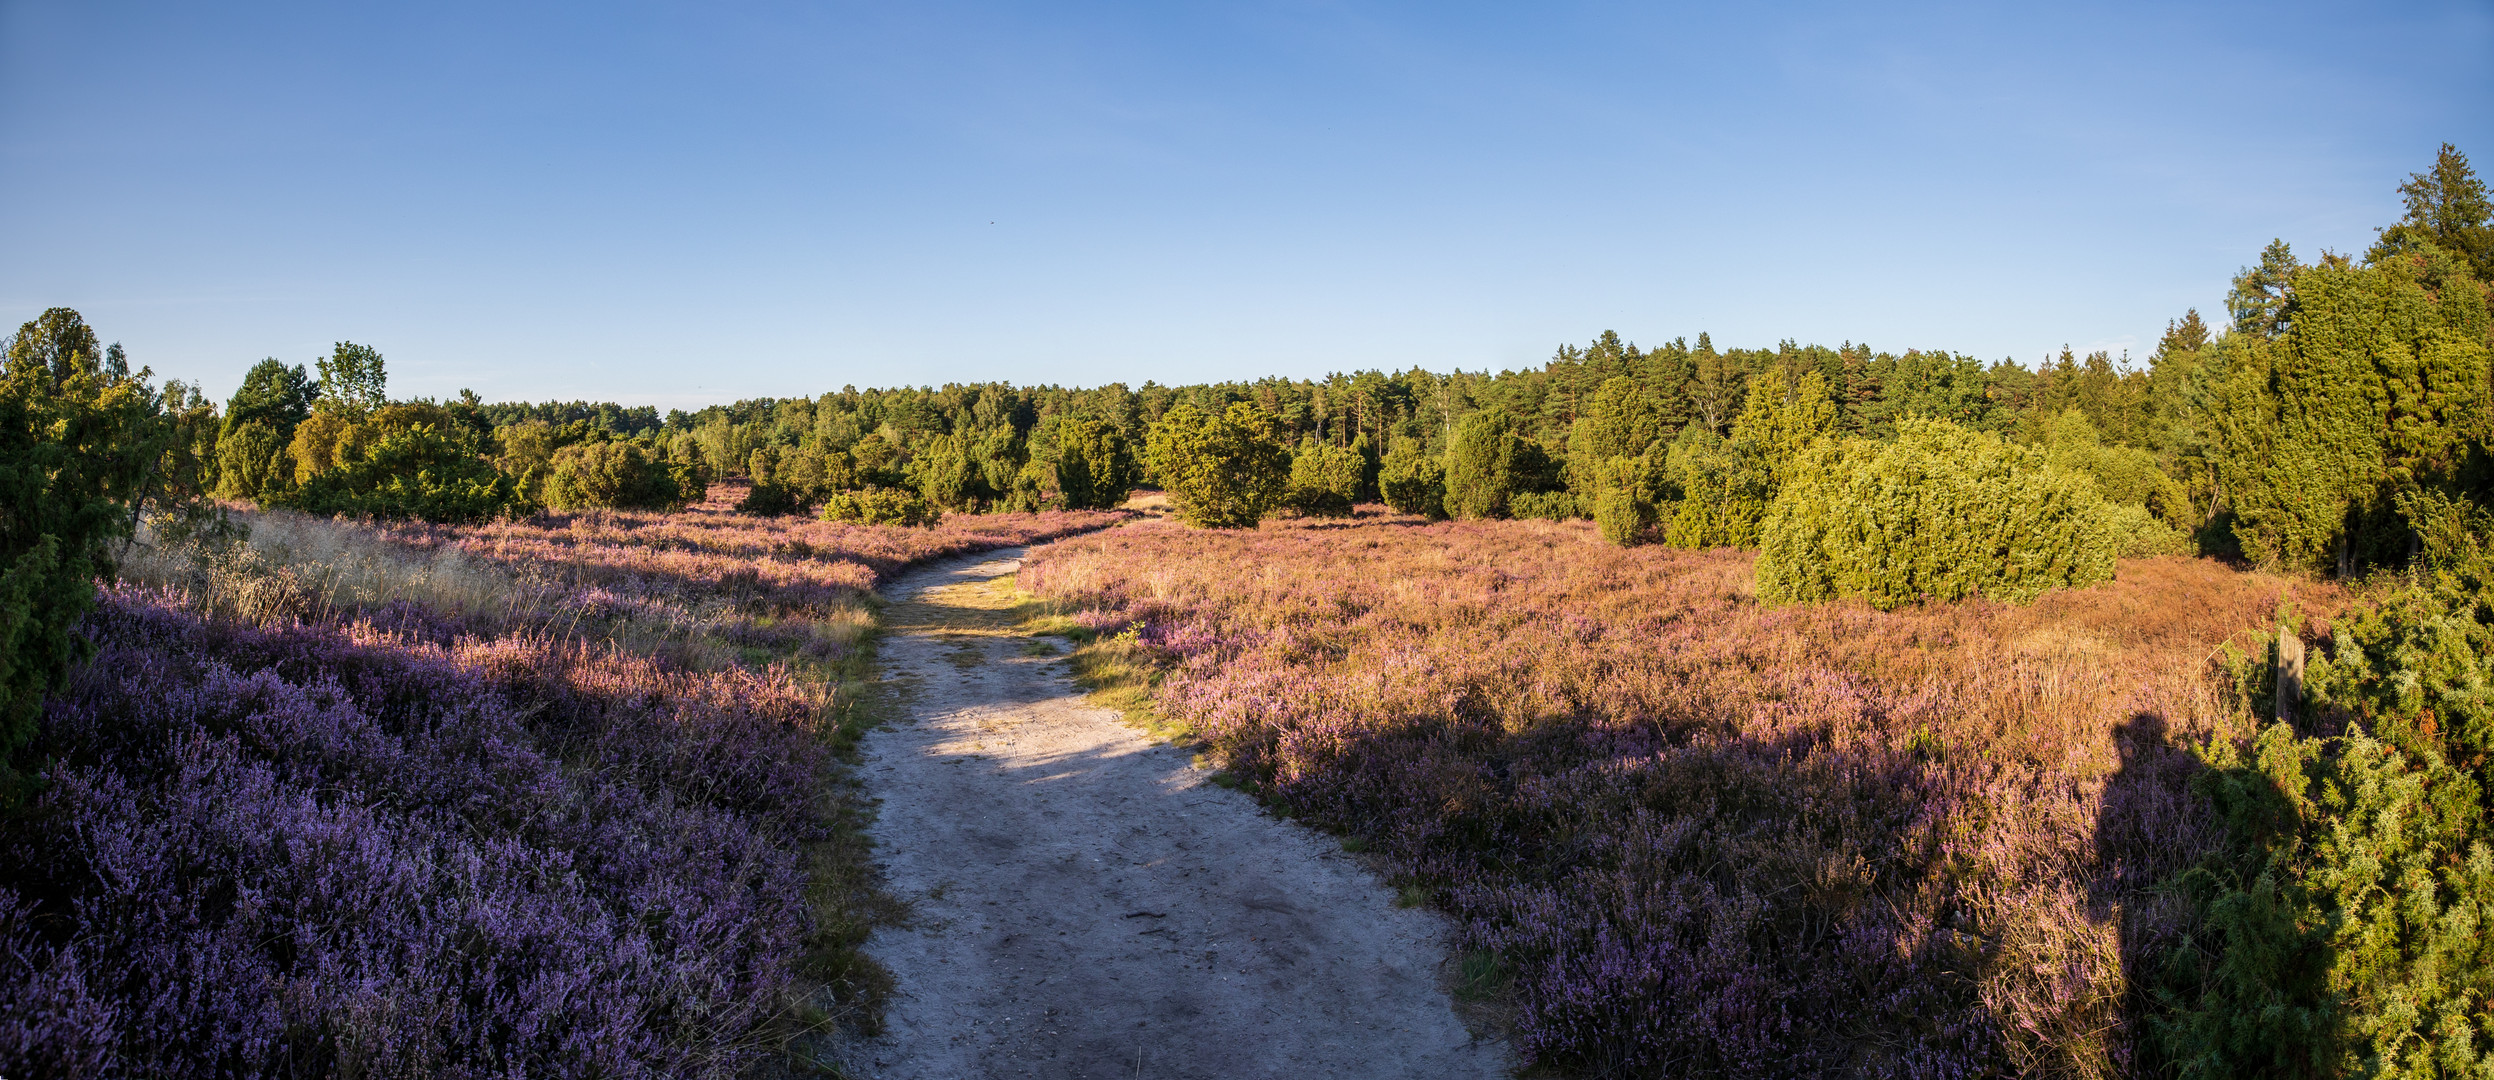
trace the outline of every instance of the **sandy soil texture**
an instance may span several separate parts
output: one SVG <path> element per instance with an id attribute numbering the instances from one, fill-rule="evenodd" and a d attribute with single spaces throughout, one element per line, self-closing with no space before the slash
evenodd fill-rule
<path id="1" fill-rule="evenodd" d="M 896 974 L 899 990 L 884 1037 L 849 1048 L 853 1071 L 874 1078 L 1503 1077 L 1510 1073 L 1503 1047 L 1468 1034 L 1440 985 L 1446 957 L 1438 915 L 1394 906 L 1390 890 L 1329 837 L 1265 816 L 1247 796 L 1215 786 L 1181 751 L 1155 744 L 1111 711 L 1087 705 L 1051 645 L 1015 634 L 1005 614 L 1019 551 L 935 564 L 889 586 L 891 633 L 880 648 L 886 676 L 899 682 L 902 720 L 867 737 L 864 776 L 881 805 L 874 833 L 891 888 L 915 905 L 911 926 L 879 931 L 867 948 Z"/>

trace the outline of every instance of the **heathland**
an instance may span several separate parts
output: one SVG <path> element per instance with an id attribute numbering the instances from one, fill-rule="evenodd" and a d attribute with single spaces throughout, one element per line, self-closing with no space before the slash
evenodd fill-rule
<path id="1" fill-rule="evenodd" d="M 1447 918 L 1458 987 L 1536 1068 L 1562 1075 L 2482 1075 L 2494 1058 L 2494 795 L 2494 200 L 2448 145 L 2368 252 L 2304 260 L 2280 240 L 2233 280 L 2218 325 L 2185 311 L 2143 361 L 2070 352 L 2034 367 L 1937 350 L 1598 337 L 1523 371 L 1366 372 L 1189 386 L 857 388 L 668 413 L 593 403 L 394 400 L 379 350 L 342 341 L 312 369 L 266 359 L 226 401 L 132 365 L 69 308 L 48 309 L 9 337 L 0 376 L 0 1036 L 0 1075 L 758 1075 L 821 1064 L 827 1047 L 874 1034 L 894 985 L 863 944 L 908 914 L 875 873 L 856 742 L 889 713 L 874 677 L 880 583 L 935 557 L 1029 545 L 1014 632 L 1074 638 L 1073 669 L 1108 706 L 1199 755 L 1213 777 L 1374 863 L 1406 904 Z M 1144 486 L 1164 491 L 1174 521 L 1118 509 Z"/>

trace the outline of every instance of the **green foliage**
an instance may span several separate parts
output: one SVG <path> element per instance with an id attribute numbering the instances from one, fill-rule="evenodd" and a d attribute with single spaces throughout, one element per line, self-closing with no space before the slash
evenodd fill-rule
<path id="1" fill-rule="evenodd" d="M 2156 516 L 2174 519 L 2187 517 L 2191 507 L 2182 487 L 2159 466 L 2154 454 L 2137 447 L 2104 445 L 2096 428 L 2080 410 L 2069 409 L 2044 423 L 2044 447 L 2048 465 L 2088 476 L 2108 503 L 2154 511 Z"/>
<path id="2" fill-rule="evenodd" d="M 542 495 L 546 507 L 560 510 L 598 508 L 671 511 L 681 509 L 699 492 L 681 481 L 676 468 L 656 458 L 632 441 L 570 444 L 552 453 Z"/>
<path id="3" fill-rule="evenodd" d="M 1546 492 L 1519 492 L 1510 499 L 1510 512 L 1514 518 L 1562 521 L 1585 516 L 1577 496 L 1566 489 Z"/>
<path id="4" fill-rule="evenodd" d="M 1995 406 L 1984 366 L 1974 358 L 1938 351 L 1909 350 L 1901 356 L 1877 355 L 1864 364 L 1863 378 L 1877 391 L 1855 406 L 1854 424 L 1859 434 L 1882 438 L 1893 437 L 1897 420 L 1910 417 L 1945 420 L 1984 430 L 1993 423 Z"/>
<path id="5" fill-rule="evenodd" d="M 1519 493 L 1545 491 L 1557 485 L 1557 468 L 1539 442 L 1518 435 L 1510 418 L 1504 412 L 1484 410 L 1466 417 L 1458 423 L 1446 457 L 1444 479 L 1446 513 L 1459 518 L 1496 518 L 1510 516 L 1512 498 Z"/>
<path id="6" fill-rule="evenodd" d="M 1055 428 L 1056 454 L 1055 479 L 1066 509 L 1111 509 L 1123 504 L 1142 479 L 1142 467 L 1125 435 L 1113 425 L 1093 419 L 1070 419 Z"/>
<path id="7" fill-rule="evenodd" d="M 1652 393 L 1636 380 L 1625 376 L 1612 378 L 1602 383 L 1582 417 L 1571 428 L 1567 449 L 1570 462 L 1591 462 L 1641 455 L 1668 434 L 1662 408 Z"/>
<path id="8" fill-rule="evenodd" d="M 1593 515 L 1599 533 L 1607 541 L 1618 546 L 1631 546 L 1644 542 L 1656 519 L 1656 508 L 1653 503 L 1639 499 L 1631 489 L 1612 487 L 1600 491 L 1596 498 Z"/>
<path id="9" fill-rule="evenodd" d="M 99 361 L 93 333 L 74 310 L 55 307 L 11 336 L 0 369 L 0 810 L 13 806 L 29 792 L 35 778 L 24 756 L 33 737 L 43 697 L 91 647 L 77 632 L 78 621 L 92 603 L 95 582 L 114 573 L 110 542 L 131 535 L 132 505 L 143 493 L 149 471 L 172 441 L 144 377 Z"/>
<path id="10" fill-rule="evenodd" d="M 287 446 L 278 430 L 265 420 L 252 420 L 231 428 L 221 438 L 218 449 L 219 479 L 218 493 L 228 498 L 257 500 L 292 483 L 292 463 L 286 453 Z"/>
<path id="11" fill-rule="evenodd" d="M 520 502 L 513 479 L 495 470 L 462 440 L 452 439 L 431 423 L 402 426 L 356 426 L 353 431 L 379 433 L 376 439 L 346 441 L 332 468 L 304 480 L 299 486 L 270 497 L 270 503 L 324 516 L 344 515 L 418 519 L 438 523 L 473 523 L 507 513 Z"/>
<path id="12" fill-rule="evenodd" d="M 1603 539 L 1620 546 L 1631 546 L 1653 540 L 1652 531 L 1679 486 L 1670 478 L 1668 447 L 1652 446 L 1638 456 L 1616 456 L 1581 468 L 1580 475 L 1588 476 L 1594 493 L 1589 509 Z M 1688 439 L 1714 438 L 1700 429 L 1692 429 Z"/>
<path id="13" fill-rule="evenodd" d="M 2242 269 L 2233 280 L 2228 299 L 2228 309 L 2235 332 L 2259 338 L 2273 338 L 2285 332 L 2292 320 L 2291 299 L 2293 277 L 2304 269 L 2284 240 L 2275 238 L 2264 250 L 2259 264 Z"/>
<path id="14" fill-rule="evenodd" d="M 915 485 L 928 503 L 948 511 L 970 510 L 975 503 L 991 497 L 979 460 L 958 436 L 938 435 L 930 438 L 911 463 L 910 470 Z"/>
<path id="15" fill-rule="evenodd" d="M 1773 472 L 1798 459 L 1813 442 L 1836 431 L 1838 412 L 1828 393 L 1827 380 L 1819 372 L 1808 372 L 1788 380 L 1782 371 L 1770 370 L 1753 381 L 1743 411 L 1734 426 L 1733 440 L 1753 445 Z"/>
<path id="16" fill-rule="evenodd" d="M 2413 534 L 2395 508 L 2401 493 L 2452 483 L 2472 440 L 2482 440 L 2488 424 L 2487 316 L 2484 295 L 2475 287 L 2426 290 L 2405 261 L 2362 267 L 2333 263 L 2293 271 L 2274 337 L 2240 333 L 2222 339 L 2206 353 L 2208 452 L 2236 520 L 2233 531 L 2247 556 L 2266 564 L 2350 574 L 2359 566 L 2399 563 L 2414 546 Z"/>
<path id="17" fill-rule="evenodd" d="M 1215 528 L 1251 528 L 1278 503 L 1287 486 L 1290 459 L 1269 416 L 1243 401 L 1216 413 L 1185 404 L 1172 409 L 1151 427 L 1146 456 L 1152 475 L 1170 495 L 1180 517 L 1193 526 Z"/>
<path id="18" fill-rule="evenodd" d="M 1023 467 L 1029 458 L 1028 444 L 1023 434 L 1012 426 L 990 428 L 974 438 L 964 438 L 963 445 L 974 461 L 979 477 L 979 487 L 988 507 L 1001 507 L 1011 502 L 1015 487 Z"/>
<path id="19" fill-rule="evenodd" d="M 1446 512 L 1457 519 L 1507 517 L 1509 499 L 1514 490 L 1513 475 L 1521 441 L 1514 432 L 1511 419 L 1502 412 L 1480 411 L 1464 418 L 1457 426 L 1447 454 L 1444 478 Z"/>
<path id="20" fill-rule="evenodd" d="M 2188 533 L 2162 520 L 2146 507 L 2108 501 L 2104 514 L 2105 528 L 2113 538 L 2116 552 L 2120 557 L 2131 558 L 2192 554 L 2192 539 Z"/>
<path id="21" fill-rule="evenodd" d="M 1947 601 L 1978 595 L 2009 602 L 2026 602 L 2049 589 L 2082 586 L 2111 578 L 2117 546 L 2090 480 L 2046 465 L 2042 454 L 1942 421 L 1907 420 L 1892 444 L 1859 439 L 1813 447 L 1800 456 L 1760 528 L 1758 595 L 1769 602 L 1799 602 L 1860 595 L 1882 610 L 1925 600 Z"/>
<path id="22" fill-rule="evenodd" d="M 2494 1020 L 2485 1007 L 2494 991 L 2494 840 L 2486 814 L 2488 753 L 2494 750 L 2494 566 L 2474 543 L 2468 556 L 2338 619 L 2327 655 L 2314 658 L 2305 682 L 2315 709 L 2347 733 L 2337 737 L 2305 736 L 2281 722 L 2260 731 L 2247 762 L 2221 743 L 2201 784 L 2225 816 L 2237 850 L 2232 859 L 2193 871 L 2180 885 L 2201 904 L 2208 932 L 2176 954 L 2159 996 L 2161 1041 L 2186 1076 L 2266 1075 L 2416 1077 L 2477 1076 L 2494 1067 Z"/>
<path id="23" fill-rule="evenodd" d="M 1380 463 L 1377 481 L 1382 500 L 1398 512 L 1421 515 L 1434 520 L 1446 518 L 1443 462 L 1427 453 L 1419 439 L 1397 438 Z"/>
<path id="24" fill-rule="evenodd" d="M 555 453 L 588 437 L 587 425 L 557 425 L 541 419 L 528 419 L 497 428 L 494 437 L 501 451 L 492 458 L 495 468 L 513 478 L 523 498 L 541 503 L 544 499 L 544 486 L 553 471 Z"/>
<path id="25" fill-rule="evenodd" d="M 858 490 L 834 492 L 826 497 L 819 515 L 825 521 L 878 525 L 929 526 L 941 521 L 942 511 L 932 505 L 919 493 L 899 488 L 870 487 Z"/>
<path id="26" fill-rule="evenodd" d="M 1318 443 L 1312 436 L 1303 439 L 1292 459 L 1291 472 L 1281 504 L 1302 515 L 1324 517 L 1349 516 L 1362 490 L 1364 479 L 1364 460 L 1351 448 Z"/>
<path id="27" fill-rule="evenodd" d="M 371 347 L 348 342 L 337 342 L 331 356 L 317 361 L 319 394 L 315 402 L 316 409 L 353 413 L 359 413 L 380 408 L 387 403 L 386 376 L 382 355 Z"/>
<path id="28" fill-rule="evenodd" d="M 784 516 L 802 513 L 807 506 L 797 490 L 789 486 L 773 482 L 753 484 L 734 507 L 739 513 L 760 517 Z"/>
<path id="29" fill-rule="evenodd" d="M 259 423 L 276 432 L 281 446 L 291 438 L 294 426 L 309 416 L 318 392 L 317 386 L 301 365 L 290 367 L 273 358 L 267 358 L 251 368 L 229 403 L 224 417 L 225 431 L 229 433 L 247 424 Z"/>
<path id="30" fill-rule="evenodd" d="M 1726 440 L 1705 428 L 1692 425 L 1665 451 L 1663 475 L 1678 498 L 1669 504 L 1663 539 L 1670 546 L 1693 549 L 1755 545 L 1759 526 L 1774 495 L 1773 475 L 1755 443 Z"/>
<path id="31" fill-rule="evenodd" d="M 2407 209 L 2402 221 L 2384 230 L 2368 259 L 2377 263 L 2393 256 L 2437 249 L 2465 261 L 2476 281 L 2494 281 L 2494 199 L 2489 199 L 2486 185 L 2474 174 L 2464 154 L 2446 142 L 2440 148 L 2433 170 L 2412 175 L 2399 189 Z"/>

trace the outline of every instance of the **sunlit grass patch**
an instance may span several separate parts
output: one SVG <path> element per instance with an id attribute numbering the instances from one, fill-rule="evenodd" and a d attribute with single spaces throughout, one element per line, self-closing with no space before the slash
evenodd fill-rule
<path id="1" fill-rule="evenodd" d="M 1136 634 L 1125 632 L 1104 635 L 1068 614 L 1060 603 L 1019 591 L 1017 582 L 1015 612 L 1021 634 L 1058 637 L 1074 646 L 1067 656 L 1074 680 L 1088 692 L 1092 703 L 1118 711 L 1125 721 L 1164 742 L 1190 746 L 1194 740 L 1192 729 L 1161 711 L 1152 695 L 1163 674 L 1158 664 L 1140 645 Z"/>

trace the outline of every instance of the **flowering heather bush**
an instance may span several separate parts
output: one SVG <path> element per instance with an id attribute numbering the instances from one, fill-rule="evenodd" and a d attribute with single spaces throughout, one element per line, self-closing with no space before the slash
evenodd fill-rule
<path id="1" fill-rule="evenodd" d="M 811 930 L 798 849 L 821 827 L 813 805 L 830 753 L 811 725 L 819 697 L 787 678 L 756 672 L 674 673 L 602 648 L 522 638 L 481 640 L 411 608 L 385 609 L 348 624 L 257 629 L 197 618 L 157 595 L 126 588 L 108 594 L 89 626 L 102 651 L 50 705 L 43 737 L 56 763 L 33 817 L 8 829 L 0 910 L 0 985 L 42 1004 L 0 1030 L 0 1071 L 13 1076 L 100 1072 L 153 1076 L 321 1074 L 437 1076 L 730 1075 L 762 1053 L 764 1028 L 792 1004 L 796 963 Z"/>
<path id="2" fill-rule="evenodd" d="M 2286 593 L 2308 610 L 2328 610 L 2337 592 L 2180 558 L 2125 562 L 2119 580 L 2013 607 L 1978 601 L 1881 613 L 1858 601 L 1768 608 L 1755 600 L 1749 553 L 1609 547 L 1583 522 L 1432 523 L 1368 512 L 1354 528 L 1275 526 L 1227 536 L 1146 524 L 1050 545 L 1024 565 L 1022 587 L 1069 604 L 1087 626 L 1133 630 L 1094 647 L 1134 649 L 1160 666 L 1157 707 L 1286 811 L 1356 834 L 1460 920 L 1466 947 L 1494 957 L 1511 980 L 1520 1046 L 1536 1060 L 1604 1075 L 2115 1075 L 2140 1067 L 2130 973 L 2161 957 L 2192 916 L 2187 903 L 2150 888 L 2219 846 L 2223 829 L 2185 782 L 2196 760 L 2177 744 L 2244 731 L 2208 659 L 2215 644 L 2256 631 Z"/>
<path id="3" fill-rule="evenodd" d="M 246 545 L 139 549 L 87 625 L 101 653 L 48 702 L 36 749 L 53 762 L 42 796 L 0 835 L 0 1075 L 727 1076 L 748 1072 L 833 1008 L 850 1008 L 858 902 L 861 852 L 844 839 L 833 677 L 866 624 L 863 591 L 908 563 L 1109 524 L 1112 512 L 970 519 L 929 531 L 735 518 L 717 500 L 679 515 L 590 512 L 475 528 L 358 525 L 283 514 L 253 515 Z M 691 650 L 669 633 L 725 649 Z"/>

